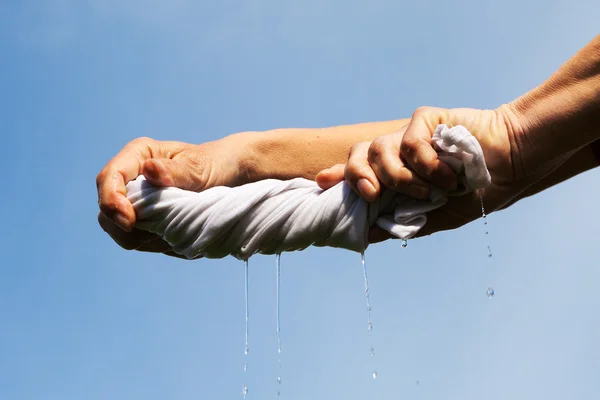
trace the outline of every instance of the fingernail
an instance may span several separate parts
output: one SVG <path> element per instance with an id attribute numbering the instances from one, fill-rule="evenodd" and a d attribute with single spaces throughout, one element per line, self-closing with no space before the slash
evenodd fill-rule
<path id="1" fill-rule="evenodd" d="M 118 213 L 115 217 L 115 221 L 118 226 L 122 229 L 128 232 L 131 231 L 131 224 L 129 220 L 123 215 Z"/>
<path id="2" fill-rule="evenodd" d="M 364 198 L 372 198 L 375 194 L 375 188 L 371 183 L 370 181 L 365 178 L 362 178 L 358 180 L 357 184 L 357 188 L 361 194 Z"/>

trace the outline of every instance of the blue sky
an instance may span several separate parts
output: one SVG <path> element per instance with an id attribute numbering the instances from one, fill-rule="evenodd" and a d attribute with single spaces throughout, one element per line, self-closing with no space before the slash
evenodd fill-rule
<path id="1" fill-rule="evenodd" d="M 0 203 L 4 228 L 0 242 L 0 396 L 2 400 L 207 399 L 241 399 L 244 329 L 243 265 L 232 258 L 191 262 L 123 251 L 96 225 L 95 175 L 128 140 L 141 136 L 201 143 L 239 131 L 291 127 L 314 127 L 408 117 L 418 105 L 490 108 L 507 101 L 538 84 L 597 33 L 600 3 L 589 1 L 527 3 L 508 1 L 487 5 L 473 1 L 243 1 L 12 1 L 0 1 L 0 130 L 5 151 L 0 163 L 4 179 Z M 600 332 L 597 259 L 599 171 L 592 171 L 489 218 L 493 259 L 488 259 L 481 220 L 458 230 L 412 241 L 405 250 L 397 242 L 374 245 L 368 251 L 376 358 L 370 359 L 360 255 L 340 250 L 312 249 L 282 256 L 282 399 L 416 399 L 597 398 L 600 394 Z M 275 398 L 277 370 L 275 324 L 275 257 L 256 256 L 250 260 L 250 318 L 249 399 Z M 484 294 L 489 284 L 497 291 L 491 302 Z M 374 366 L 380 375 L 375 382 L 369 376 Z"/>

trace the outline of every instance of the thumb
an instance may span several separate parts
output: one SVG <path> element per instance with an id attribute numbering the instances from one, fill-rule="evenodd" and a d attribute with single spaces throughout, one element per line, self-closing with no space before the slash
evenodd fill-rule
<path id="1" fill-rule="evenodd" d="M 337 164 L 332 167 L 324 170 L 320 172 L 316 175 L 315 179 L 317 183 L 321 189 L 326 190 L 334 186 L 340 182 L 344 180 L 344 174 L 345 164 Z"/>
<path id="2" fill-rule="evenodd" d="M 196 187 L 201 186 L 196 178 L 198 174 L 194 174 L 193 167 L 183 158 L 177 159 L 157 158 L 145 160 L 142 169 L 142 173 L 149 182 L 153 185 L 163 187 L 176 187 L 188 190 L 194 190 Z"/>

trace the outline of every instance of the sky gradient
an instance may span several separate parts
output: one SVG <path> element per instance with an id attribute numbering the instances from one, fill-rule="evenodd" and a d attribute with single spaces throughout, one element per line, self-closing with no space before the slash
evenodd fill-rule
<path id="1" fill-rule="evenodd" d="M 275 399 L 277 368 L 275 324 L 275 257 L 257 256 L 250 260 L 250 350 L 248 376 L 243 378 L 244 312 L 243 263 L 231 258 L 190 262 L 121 250 L 96 224 L 95 175 L 126 142 L 140 136 L 200 143 L 241 131 L 291 127 L 317 127 L 409 117 L 417 106 L 493 108 L 538 85 L 597 33 L 600 3 L 580 0 L 529 4 L 512 0 L 488 5 L 473 1 L 236 1 L 0 0 L 0 132 L 5 150 L 0 166 L 4 174 L 0 204 L 3 220 L 0 248 L 0 400 L 240 399 L 244 379 L 249 387 L 248 399 Z M 282 256 L 281 298 L 282 360 L 281 399 L 534 399 L 591 399 L 600 397 L 600 333 L 597 248 L 600 235 L 598 203 L 600 171 L 591 171 L 488 218 L 493 257 L 488 260 L 483 223 L 479 220 L 460 229 L 409 242 L 404 250 L 397 241 L 371 246 L 365 255 L 369 267 L 375 358 L 370 359 L 360 254 L 333 249 L 312 249 Z M 489 301 L 484 292 L 492 285 L 497 295 Z M 376 382 L 370 378 L 373 367 L 379 372 Z"/>

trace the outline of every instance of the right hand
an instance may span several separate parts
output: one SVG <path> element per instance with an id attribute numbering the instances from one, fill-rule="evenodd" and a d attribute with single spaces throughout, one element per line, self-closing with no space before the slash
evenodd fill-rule
<path id="1" fill-rule="evenodd" d="M 518 127 L 518 115 L 508 106 L 503 106 L 496 110 L 448 109 L 425 107 L 416 110 L 409 124 L 397 132 L 380 137 L 370 143 L 359 143 L 351 150 L 347 164 L 335 166 L 317 175 L 317 181 L 324 190 L 344 179 L 367 201 L 375 201 L 381 190 L 381 186 L 422 199 L 428 199 L 430 183 L 451 191 L 457 185 L 457 178 L 452 169 L 439 159 L 431 141 L 433 133 L 438 124 L 463 125 L 477 138 L 482 148 L 493 183 L 483 190 L 486 213 L 497 210 L 512 201 L 529 186 L 563 163 L 570 153 L 532 169 L 523 168 L 535 151 L 524 151 L 523 141 L 525 137 Z M 446 205 L 428 214 L 428 222 L 418 235 L 422 236 L 443 230 L 454 229 L 482 216 L 479 195 L 472 193 L 458 197 L 450 197 Z M 376 228 L 371 234 L 371 242 L 383 240 L 390 237 Z"/>
<path id="2" fill-rule="evenodd" d="M 164 187 L 171 186 L 194 191 L 200 191 L 217 185 L 234 186 L 245 183 L 249 180 L 248 169 L 244 155 L 246 150 L 242 139 L 233 135 L 223 139 L 198 145 L 172 141 L 159 141 L 149 138 L 138 138 L 129 143 L 101 170 L 96 179 L 97 185 L 99 212 L 98 221 L 102 228 L 122 247 L 129 250 L 135 249 L 141 251 L 161 252 L 173 256 L 177 256 L 167 243 L 154 234 L 134 228 L 136 217 L 132 204 L 126 197 L 126 184 L 142 174 L 152 185 Z"/>

